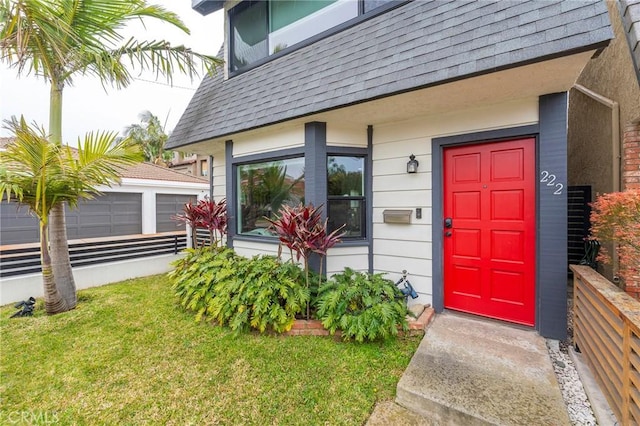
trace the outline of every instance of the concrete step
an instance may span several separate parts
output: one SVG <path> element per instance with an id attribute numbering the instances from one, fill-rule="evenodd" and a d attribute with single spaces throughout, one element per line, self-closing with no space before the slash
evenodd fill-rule
<path id="1" fill-rule="evenodd" d="M 426 418 L 425 424 L 452 425 L 570 425 L 568 415 L 553 370 L 544 339 L 533 330 L 463 315 L 447 313 L 436 316 L 398 384 L 396 403 Z"/>

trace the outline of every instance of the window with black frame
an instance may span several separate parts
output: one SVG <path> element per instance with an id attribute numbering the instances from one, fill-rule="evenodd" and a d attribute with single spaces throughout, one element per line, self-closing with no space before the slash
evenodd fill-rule
<path id="1" fill-rule="evenodd" d="M 252 64 L 322 33 L 364 14 L 369 14 L 393 3 L 401 3 L 406 0 L 244 0 L 229 10 L 230 37 L 229 71 L 234 72 L 249 68 Z"/>
<path id="2" fill-rule="evenodd" d="M 366 232 L 365 165 L 365 158 L 360 156 L 330 155 L 327 161 L 327 205 L 328 227 L 330 231 L 337 229 L 344 225 L 344 239 L 366 238 Z"/>
<path id="3" fill-rule="evenodd" d="M 237 233 L 243 235 L 266 236 L 274 236 L 268 229 L 270 223 L 264 218 L 274 218 L 283 205 L 295 206 L 305 202 L 304 197 L 305 190 L 304 173 L 304 158 L 300 157 L 237 165 L 237 183 L 238 189 L 237 194 Z"/>

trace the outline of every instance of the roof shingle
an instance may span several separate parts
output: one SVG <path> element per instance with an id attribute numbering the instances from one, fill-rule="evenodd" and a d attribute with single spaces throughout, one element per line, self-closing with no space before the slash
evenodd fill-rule
<path id="1" fill-rule="evenodd" d="M 224 81 L 221 73 L 212 77 L 205 77 L 168 141 L 168 147 L 173 148 L 347 105 L 537 61 L 605 46 L 613 36 L 605 4 L 600 0 L 562 1 L 535 0 L 525 2 L 514 0 L 488 1 L 424 1 L 411 2 Z"/>

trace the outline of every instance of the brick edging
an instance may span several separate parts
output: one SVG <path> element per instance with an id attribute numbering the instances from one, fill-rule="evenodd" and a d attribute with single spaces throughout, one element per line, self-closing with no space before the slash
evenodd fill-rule
<path id="1" fill-rule="evenodd" d="M 329 331 L 325 329 L 320 320 L 296 320 L 291 330 L 290 330 L 281 334 L 285 336 L 326 336 L 330 335 Z M 412 335 L 425 330 L 432 320 L 436 311 L 432 308 L 428 306 L 418 318 L 409 321 L 409 330 L 408 335 Z M 339 329 L 333 336 L 341 336 Z"/>

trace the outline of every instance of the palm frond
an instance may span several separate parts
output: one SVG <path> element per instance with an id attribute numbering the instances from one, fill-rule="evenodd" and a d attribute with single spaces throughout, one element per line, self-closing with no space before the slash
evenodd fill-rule
<path id="1" fill-rule="evenodd" d="M 78 149 L 77 158 L 73 158 L 73 153 L 69 150 L 65 153 L 67 169 L 67 173 L 72 176 L 76 186 L 75 192 L 82 197 L 89 197 L 99 192 L 98 187 L 102 185 L 110 186 L 114 183 L 119 182 L 123 167 L 142 161 L 142 156 L 139 146 L 131 143 L 131 139 L 127 138 L 118 141 L 116 132 L 90 132 Z"/>

